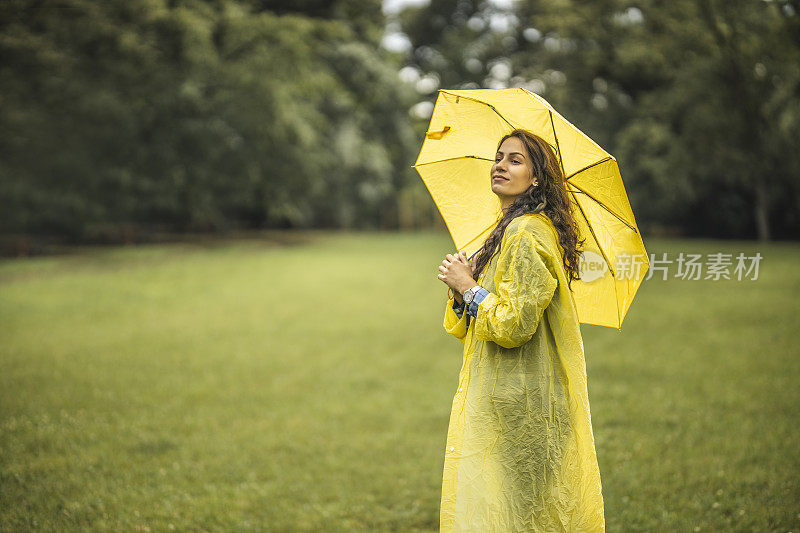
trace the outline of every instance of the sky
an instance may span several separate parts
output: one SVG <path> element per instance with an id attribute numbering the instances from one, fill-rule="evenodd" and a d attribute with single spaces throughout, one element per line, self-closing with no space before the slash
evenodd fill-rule
<path id="1" fill-rule="evenodd" d="M 431 0 L 383 0 L 383 12 L 386 14 L 394 14 L 402 10 L 403 7 L 408 6 L 423 6 L 429 4 Z M 489 0 L 489 3 L 495 6 L 495 7 L 509 9 L 515 0 Z"/>
<path id="2" fill-rule="evenodd" d="M 411 43 L 405 34 L 400 31 L 399 25 L 393 16 L 400 12 L 404 8 L 410 6 L 424 6 L 429 4 L 431 0 L 382 0 L 383 4 L 382 8 L 385 15 L 390 18 L 386 27 L 386 32 L 382 41 L 382 46 L 388 50 L 395 52 L 404 52 L 409 51 L 411 47 Z M 493 14 L 490 19 L 490 27 L 495 31 L 503 32 L 508 30 L 509 24 L 511 24 L 511 18 L 498 14 Z M 507 10 L 511 8 L 515 0 L 488 0 L 487 3 L 498 9 Z"/>
<path id="3" fill-rule="evenodd" d="M 395 14 L 402 10 L 405 6 L 423 6 L 429 4 L 429 0 L 383 0 L 383 12 L 386 14 Z"/>

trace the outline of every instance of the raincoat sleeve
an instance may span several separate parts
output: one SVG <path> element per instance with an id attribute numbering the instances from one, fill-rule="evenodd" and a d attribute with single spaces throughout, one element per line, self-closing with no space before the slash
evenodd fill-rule
<path id="1" fill-rule="evenodd" d="M 480 303 L 475 322 L 475 339 L 483 341 L 491 341 L 505 348 L 514 348 L 522 345 L 532 338 L 547 307 L 553 296 L 558 283 L 557 279 L 546 266 L 545 260 L 547 253 L 530 231 L 522 230 L 505 238 L 509 241 L 501 248 L 495 273 L 495 292 L 490 292 Z"/>
<path id="2" fill-rule="evenodd" d="M 468 320 L 468 315 L 465 311 L 457 315 L 454 309 L 454 298 L 450 298 L 446 304 L 444 320 L 443 324 L 446 331 L 454 336 L 464 343 L 467 330 Z"/>

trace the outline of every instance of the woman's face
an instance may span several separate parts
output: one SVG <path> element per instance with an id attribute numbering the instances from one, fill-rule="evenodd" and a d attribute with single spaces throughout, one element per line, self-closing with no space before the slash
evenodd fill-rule
<path id="1" fill-rule="evenodd" d="M 533 165 L 522 142 L 517 137 L 510 137 L 502 143 L 496 155 L 494 164 L 491 169 L 491 190 L 502 199 L 504 204 L 509 202 L 527 190 L 534 181 L 533 176 Z"/>

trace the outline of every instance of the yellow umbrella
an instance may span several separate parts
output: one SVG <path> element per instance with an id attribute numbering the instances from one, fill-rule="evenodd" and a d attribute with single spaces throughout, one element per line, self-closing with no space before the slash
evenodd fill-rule
<path id="1" fill-rule="evenodd" d="M 457 249 L 472 255 L 479 249 L 502 215 L 499 199 L 491 190 L 489 176 L 499 139 L 516 128 L 526 129 L 549 141 L 560 159 L 580 233 L 579 239 L 586 239 L 581 260 L 581 280 L 571 283 L 580 322 L 619 328 L 649 265 L 648 258 L 629 203 L 615 158 L 566 120 L 541 97 L 524 89 L 440 90 L 427 133 L 415 166 L 433 198 L 449 230 Z"/>

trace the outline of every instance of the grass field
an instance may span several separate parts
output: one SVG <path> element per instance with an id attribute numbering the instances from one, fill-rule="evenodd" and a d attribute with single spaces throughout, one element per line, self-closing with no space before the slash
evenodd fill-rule
<path id="1" fill-rule="evenodd" d="M 267 238 L 202 245 L 158 245 L 81 251 L 68 256 L 0 261 L 0 530 L 90 530 L 436 531 L 448 413 L 461 363 L 461 344 L 441 329 L 445 288 L 436 278 L 436 266 L 452 246 L 446 234 L 310 233 L 293 244 L 274 244 Z M 602 480 L 608 531 L 800 531 L 800 245 L 743 242 L 646 240 L 649 252 L 762 253 L 758 280 L 734 281 L 649 280 L 642 286 L 621 330 L 583 325 L 592 417 Z"/>

